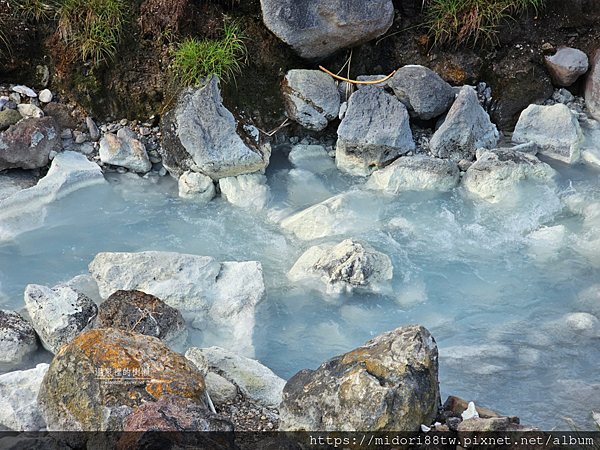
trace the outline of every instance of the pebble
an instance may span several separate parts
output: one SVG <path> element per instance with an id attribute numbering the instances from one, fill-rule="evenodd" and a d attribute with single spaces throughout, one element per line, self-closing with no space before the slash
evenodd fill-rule
<path id="1" fill-rule="evenodd" d="M 37 97 L 37 95 L 34 90 L 23 85 L 16 85 L 18 86 L 14 86 L 11 90 L 14 92 L 24 95 L 28 97 L 33 98 Z"/>
<path id="2" fill-rule="evenodd" d="M 9 94 L 9 99 L 17 105 L 21 103 L 21 97 L 18 93 L 12 92 L 14 93 Z"/>
<path id="3" fill-rule="evenodd" d="M 7 102 L 2 109 L 4 110 L 9 109 L 13 109 L 13 110 L 17 109 L 17 103 L 11 100 Z"/>
<path id="4" fill-rule="evenodd" d="M 73 136 L 72 131 L 72 130 L 67 128 L 62 130 L 60 135 L 62 139 L 72 139 Z"/>
<path id="5" fill-rule="evenodd" d="M 120 124 L 122 126 L 126 126 L 128 122 L 127 119 L 121 119 Z"/>
<path id="6" fill-rule="evenodd" d="M 139 131 L 142 136 L 149 136 L 151 133 L 151 129 L 147 127 L 140 127 Z"/>
<path id="7" fill-rule="evenodd" d="M 49 103 L 52 101 L 53 97 L 53 96 L 52 92 L 48 89 L 43 89 L 39 94 L 39 98 L 40 102 L 45 103 Z"/>
<path id="8" fill-rule="evenodd" d="M 162 177 L 166 176 L 168 172 L 167 171 L 165 167 L 164 166 L 162 167 L 161 168 L 158 173 Z"/>

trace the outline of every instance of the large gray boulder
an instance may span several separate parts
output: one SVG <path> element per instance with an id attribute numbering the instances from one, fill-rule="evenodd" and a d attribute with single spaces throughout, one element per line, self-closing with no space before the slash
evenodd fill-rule
<path id="1" fill-rule="evenodd" d="M 38 334 L 44 348 L 55 354 L 59 351 L 61 347 L 70 342 L 80 333 L 86 329 L 91 329 L 99 308 L 91 299 L 69 287 L 62 285 L 51 288 L 45 286 L 30 284 L 25 291 L 25 302 L 34 328 Z"/>
<path id="2" fill-rule="evenodd" d="M 379 291 L 382 284 L 391 280 L 393 275 L 393 267 L 390 259 L 387 255 L 376 251 L 368 244 L 354 239 L 347 239 L 336 245 L 326 244 L 311 247 L 298 259 L 288 274 L 289 278 L 295 282 L 314 279 L 324 283 L 328 293 L 337 294 L 346 292 L 350 293 L 355 290 L 362 291 Z"/>
<path id="3" fill-rule="evenodd" d="M 455 99 L 455 94 L 453 88 L 438 75 L 430 69 L 419 65 L 406 65 L 397 70 L 395 74 L 387 81 L 388 85 L 393 89 L 396 96 L 407 108 L 409 113 L 413 116 L 426 120 L 443 115 L 451 106 Z"/>
<path id="4" fill-rule="evenodd" d="M 564 46 L 560 46 L 554 55 L 544 57 L 545 61 L 551 77 L 554 86 L 565 87 L 572 85 L 579 77 L 587 72 L 589 65 L 588 58 L 586 54 L 580 50 Z"/>
<path id="5" fill-rule="evenodd" d="M 600 120 L 600 48 L 598 48 L 591 57 L 589 62 L 590 66 L 590 70 L 587 75 L 584 90 L 584 96 L 587 108 L 590 113 L 596 120 Z"/>
<path id="6" fill-rule="evenodd" d="M 404 105 L 393 96 L 387 93 L 382 89 L 372 86 L 367 86 L 355 92 L 350 98 L 345 116 L 338 128 L 338 138 L 336 146 L 336 164 L 339 169 L 352 174 L 365 176 L 370 174 L 373 170 L 386 166 L 400 156 L 414 150 L 415 145 L 409 123 L 409 115 Z"/>
<path id="7" fill-rule="evenodd" d="M 438 369 L 438 350 L 434 339 L 424 327 L 417 325 L 409 325 L 381 334 L 353 351 L 333 358 L 325 362 L 315 371 L 307 369 L 298 372 L 285 385 L 282 402 L 279 409 L 280 415 L 279 429 L 283 431 L 308 430 L 313 431 L 397 431 L 418 432 L 422 424 L 430 424 L 436 415 L 439 402 Z"/>
<path id="8" fill-rule="evenodd" d="M 430 142 L 430 148 L 432 155 L 441 158 L 449 158 L 457 162 L 463 159 L 472 160 L 478 147 L 490 149 L 495 147 L 499 139 L 499 133 L 495 125 L 491 123 L 489 116 L 479 103 L 475 90 L 469 86 L 463 86 L 460 90 L 442 125 L 434 134 Z"/>
<path id="9" fill-rule="evenodd" d="M 569 108 L 563 104 L 557 104 L 550 106 L 531 105 L 522 112 L 516 125 L 512 139 L 513 143 L 521 143 L 532 142 L 537 145 L 539 153 L 554 159 L 571 164 L 578 162 L 580 157 L 580 148 L 584 139 L 578 120 L 574 117 Z"/>
<path id="10" fill-rule="evenodd" d="M 101 296 L 105 299 L 118 290 L 138 290 L 158 297 L 168 305 L 181 311 L 184 317 L 192 320 L 192 327 L 202 330 L 202 346 L 208 346 L 227 341 L 229 349 L 253 357 L 252 337 L 255 321 L 255 307 L 266 293 L 261 263 L 255 261 L 241 262 L 220 262 L 211 257 L 165 252 L 148 251 L 136 253 L 99 253 L 90 264 L 89 269 L 98 285 Z"/>
<path id="11" fill-rule="evenodd" d="M 332 77 L 324 72 L 315 70 L 305 70 L 293 69 L 286 74 L 282 83 L 282 92 L 286 110 L 288 117 L 308 129 L 315 131 L 323 130 L 331 120 L 338 117 L 340 105 L 340 95 Z"/>
<path id="12" fill-rule="evenodd" d="M 48 370 L 49 364 L 41 363 L 34 368 L 27 370 L 10 372 L 0 376 L 0 403 L 2 406 L 0 409 L 0 429 L 7 429 L 17 431 L 37 431 L 44 427 L 45 423 L 40 413 L 37 402 L 37 395 L 44 376 Z"/>
<path id="13" fill-rule="evenodd" d="M 180 95 L 176 106 L 164 115 L 162 120 L 163 144 L 159 148 L 164 166 L 177 178 L 185 171 L 201 172 L 216 181 L 220 178 L 255 172 L 264 169 L 268 163 L 270 155 L 270 148 L 264 146 L 260 148 L 254 139 L 248 138 L 243 139 L 236 131 L 236 122 L 232 113 L 223 106 L 217 77 L 213 76 L 202 89 L 187 88 Z"/>
<path id="14" fill-rule="evenodd" d="M 490 203 L 496 203 L 506 198 L 514 193 L 514 189 L 523 181 L 528 180 L 539 183 L 549 183 L 555 177 L 556 173 L 550 166 L 532 155 L 508 149 L 502 150 L 496 149 L 492 151 L 485 151 L 479 154 L 476 162 L 469 167 L 462 180 L 462 184 L 468 192 Z"/>
<path id="15" fill-rule="evenodd" d="M 381 190 L 388 194 L 397 195 L 404 191 L 414 190 L 419 191 L 429 190 L 436 191 L 447 191 L 452 189 L 458 184 L 460 176 L 459 169 L 456 163 L 450 160 L 435 158 L 424 155 L 416 155 L 414 156 L 405 156 L 400 158 L 386 168 L 376 171 L 372 174 L 367 186 L 372 188 Z"/>
<path id="16" fill-rule="evenodd" d="M 247 399 L 266 407 L 273 408 L 278 408 L 281 401 L 283 388 L 285 384 L 284 380 L 273 373 L 270 369 L 254 359 L 247 358 L 225 349 L 218 347 L 202 348 L 192 347 L 185 354 L 186 358 L 195 363 L 197 361 L 202 362 L 205 358 L 208 363 L 208 370 L 218 374 L 236 385 Z"/>
<path id="17" fill-rule="evenodd" d="M 341 2 L 334 0 L 261 0 L 261 4 L 264 23 L 275 35 L 288 44 L 302 57 L 310 59 L 323 58 L 341 49 L 366 42 L 385 33 L 392 25 L 394 14 L 394 7 L 391 0 L 372 0 L 367 2 L 359 0 L 349 0 Z"/>
<path id="18" fill-rule="evenodd" d="M 37 337 L 33 328 L 23 317 L 16 312 L 7 310 L 0 310 L 0 366 L 13 366 L 21 363 L 24 356 L 34 351 L 38 348 L 37 343 Z"/>
<path id="19" fill-rule="evenodd" d="M 60 138 L 60 131 L 53 118 L 49 117 L 35 118 L 24 119 L 12 126 L 6 131 L 0 134 L 0 171 L 12 168 L 34 169 L 46 166 L 49 162 L 49 155 L 52 150 L 58 152 L 62 150 L 62 142 Z"/>

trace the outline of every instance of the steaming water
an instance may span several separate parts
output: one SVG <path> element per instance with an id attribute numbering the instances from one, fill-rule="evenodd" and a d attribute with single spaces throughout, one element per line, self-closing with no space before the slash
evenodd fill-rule
<path id="1" fill-rule="evenodd" d="M 274 198 L 267 210 L 255 214 L 232 206 L 219 197 L 203 207 L 179 199 L 175 182 L 168 177 L 157 182 L 116 175 L 108 175 L 109 185 L 80 190 L 48 207 L 43 226 L 0 244 L 0 308 L 17 310 L 24 306 L 23 292 L 29 282 L 53 286 L 85 272 L 97 252 L 161 250 L 212 256 L 222 261 L 259 260 L 263 265 L 268 297 L 258 306 L 254 342 L 257 358 L 286 380 L 302 368 L 315 368 L 328 358 L 352 349 L 380 333 L 406 324 L 419 323 L 430 329 L 440 347 L 440 380 L 442 396 L 456 395 L 504 414 L 521 416 L 521 422 L 549 429 L 556 426 L 567 428 L 564 417 L 572 418 L 580 427 L 592 428 L 591 410 L 600 408 L 600 340 L 572 332 L 564 317 L 575 312 L 600 313 L 600 298 L 586 299 L 579 294 L 600 281 L 600 200 L 599 173 L 582 167 L 553 166 L 562 174 L 556 186 L 526 186 L 502 205 L 487 205 L 470 200 L 460 188 L 445 194 L 407 192 L 395 199 L 369 191 L 352 204 L 351 218 L 343 224 L 345 234 L 309 242 L 300 241 L 278 225 L 284 217 L 338 193 L 361 191 L 364 180 L 343 176 L 333 168 L 317 173 L 291 168 L 282 152 L 275 153 L 267 174 Z M 308 247 L 323 242 L 338 242 L 347 237 L 361 238 L 390 257 L 395 269 L 389 292 L 332 297 L 320 291 L 289 284 L 285 274 Z"/>

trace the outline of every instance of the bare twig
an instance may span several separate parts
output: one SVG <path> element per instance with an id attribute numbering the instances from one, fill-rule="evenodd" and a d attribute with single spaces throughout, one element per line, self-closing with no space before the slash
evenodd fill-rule
<path id="1" fill-rule="evenodd" d="M 320 69 L 335 78 L 339 80 L 348 82 L 354 84 L 378 84 L 388 80 L 389 79 L 394 75 L 396 71 L 393 71 L 391 74 L 380 80 L 370 81 L 359 81 L 341 77 L 333 73 L 321 66 L 319 66 Z"/>
<path id="2" fill-rule="evenodd" d="M 289 118 L 286 118 L 284 122 L 279 126 L 269 132 L 266 132 L 261 129 L 257 127 L 258 130 L 264 134 L 270 137 L 274 135 L 276 132 L 285 127 L 291 124 L 289 122 L 288 124 Z"/>

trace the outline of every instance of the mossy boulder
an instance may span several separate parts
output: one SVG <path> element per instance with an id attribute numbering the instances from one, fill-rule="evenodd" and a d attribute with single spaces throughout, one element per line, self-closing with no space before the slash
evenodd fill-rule
<path id="1" fill-rule="evenodd" d="M 421 424 L 430 424 L 436 415 L 439 402 L 438 367 L 438 350 L 434 339 L 426 329 L 419 325 L 408 325 L 382 334 L 350 352 L 333 358 L 323 363 L 316 371 L 305 369 L 293 376 L 284 387 L 283 398 L 280 408 L 280 430 L 287 431 L 418 431 Z"/>
<path id="2" fill-rule="evenodd" d="M 49 431 L 93 431 L 110 429 L 103 419 L 112 408 L 125 407 L 135 408 L 145 402 L 155 402 L 165 394 L 171 394 L 190 399 L 203 407 L 207 407 L 204 381 L 200 373 L 190 361 L 171 350 L 156 338 L 113 328 L 93 330 L 81 334 L 57 353 L 41 385 L 38 397 L 40 410 Z"/>

